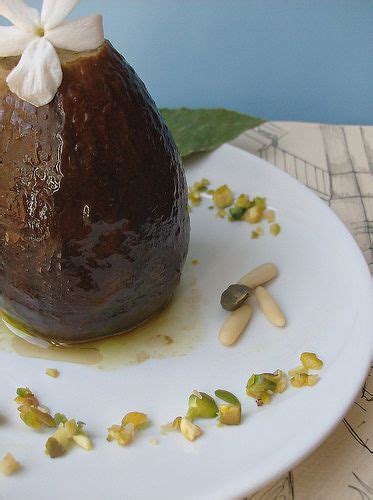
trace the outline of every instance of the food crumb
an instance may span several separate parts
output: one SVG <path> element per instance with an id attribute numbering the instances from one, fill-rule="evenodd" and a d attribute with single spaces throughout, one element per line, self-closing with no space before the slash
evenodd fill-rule
<path id="1" fill-rule="evenodd" d="M 21 467 L 20 462 L 16 461 L 12 454 L 9 453 L 8 452 L 0 462 L 0 470 L 4 475 L 9 476 L 17 472 Z"/>
<path id="2" fill-rule="evenodd" d="M 48 368 L 45 370 L 45 374 L 53 378 L 58 378 L 60 374 L 60 372 L 56 369 L 52 368 Z"/>
<path id="3" fill-rule="evenodd" d="M 154 445 L 154 446 L 159 444 L 159 440 L 157 438 L 153 437 L 149 439 L 149 443 L 152 445 Z"/>
<path id="4" fill-rule="evenodd" d="M 198 259 L 194 259 L 191 261 L 192 265 L 198 265 L 199 263 Z"/>

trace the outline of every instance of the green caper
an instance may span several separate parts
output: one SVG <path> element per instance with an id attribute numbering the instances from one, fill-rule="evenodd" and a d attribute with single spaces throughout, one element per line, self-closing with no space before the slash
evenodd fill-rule
<path id="1" fill-rule="evenodd" d="M 215 401 L 212 397 L 205 393 L 202 392 L 198 394 L 194 393 L 189 396 L 188 411 L 186 417 L 193 421 L 196 418 L 215 418 L 218 413 L 218 408 Z"/>
<path id="2" fill-rule="evenodd" d="M 220 303 L 223 308 L 228 311 L 233 311 L 237 309 L 249 298 L 252 293 L 252 289 L 242 284 L 233 284 L 228 287 L 222 294 Z"/>
<path id="3" fill-rule="evenodd" d="M 232 405 L 239 406 L 241 406 L 240 402 L 236 396 L 230 392 L 225 390 L 224 390 L 219 389 L 215 391 L 215 396 L 220 399 Z"/>

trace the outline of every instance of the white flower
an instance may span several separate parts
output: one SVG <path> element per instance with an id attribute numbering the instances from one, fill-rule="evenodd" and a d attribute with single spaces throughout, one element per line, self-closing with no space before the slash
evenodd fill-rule
<path id="1" fill-rule="evenodd" d="M 64 49 L 79 52 L 97 49 L 104 41 L 103 21 L 101 15 L 93 15 L 70 21 L 64 20 L 81 0 L 44 0 L 41 13 L 25 4 L 23 0 L 0 0 L 0 15 L 8 19 L 14 26 L 0 27 L 0 57 L 18 56 L 22 55 L 18 64 L 9 74 L 6 81 L 11 91 L 20 98 L 38 107 L 48 104 L 55 96 L 63 78 L 61 64 L 55 48 Z"/>

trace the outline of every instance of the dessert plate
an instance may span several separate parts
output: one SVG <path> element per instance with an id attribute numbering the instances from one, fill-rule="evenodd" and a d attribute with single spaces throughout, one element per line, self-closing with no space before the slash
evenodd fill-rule
<path id="1" fill-rule="evenodd" d="M 171 307 L 141 331 L 87 350 L 87 364 L 56 361 L 55 351 L 42 352 L 43 348 L 28 348 L 3 328 L 0 335 L 1 398 L 0 454 L 11 452 L 24 466 L 15 476 L 0 478 L 0 499 L 15 500 L 25 495 L 40 500 L 75 498 L 109 499 L 215 499 L 241 498 L 293 467 L 322 442 L 344 415 L 364 380 L 371 359 L 373 322 L 372 283 L 366 264 L 351 235 L 326 204 L 304 186 L 264 161 L 230 146 L 224 146 L 215 152 L 187 162 L 186 169 L 189 183 L 207 176 L 215 187 L 226 183 L 238 194 L 242 192 L 267 197 L 268 204 L 275 209 L 282 231 L 277 238 L 267 234 L 256 241 L 251 239 L 251 227 L 245 223 L 232 223 L 215 217 L 207 199 L 191 212 L 192 239 L 183 282 Z M 220 291 L 249 270 L 264 262 L 275 262 L 281 274 L 269 287 L 287 315 L 289 325 L 283 330 L 270 325 L 256 307 L 250 326 L 236 345 L 228 348 L 219 344 L 217 333 L 226 314 L 219 306 Z M 42 403 L 51 409 L 85 421 L 96 448 L 90 453 L 76 447 L 61 458 L 53 460 L 44 454 L 44 445 L 49 433 L 32 431 L 20 422 L 13 398 L 17 386 L 32 387 Z M 162 434 L 159 427 L 186 411 L 188 397 L 193 388 L 210 393 L 218 388 L 230 390 L 241 399 L 243 410 L 243 423 L 236 427 L 218 427 L 215 421 L 200 421 L 204 435 L 192 444 L 177 433 Z M 319 383 L 311 388 L 288 388 L 283 394 L 275 395 L 270 404 L 259 408 L 245 394 L 246 383 L 251 374 L 296 367 L 302 351 L 316 352 L 324 362 Z M 145 411 L 153 423 L 138 435 L 130 446 L 122 448 L 105 440 L 107 427 L 119 421 L 127 411 Z M 47 367 L 59 368 L 61 376 L 53 380 L 43 373 Z M 77 361 L 84 361 L 84 352 L 80 351 Z M 151 438 L 158 438 L 159 445 L 150 444 Z"/>

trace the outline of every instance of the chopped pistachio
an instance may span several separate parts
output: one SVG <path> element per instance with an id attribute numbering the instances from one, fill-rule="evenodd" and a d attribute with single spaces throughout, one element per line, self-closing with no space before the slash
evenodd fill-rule
<path id="1" fill-rule="evenodd" d="M 77 434 L 72 437 L 73 441 L 79 446 L 87 451 L 89 451 L 93 449 L 93 447 L 92 443 L 87 435 L 81 434 Z"/>
<path id="2" fill-rule="evenodd" d="M 208 206 L 209 211 L 210 210 L 214 210 L 215 206 Z"/>
<path id="3" fill-rule="evenodd" d="M 78 427 L 76 421 L 73 419 L 71 419 L 64 423 L 64 427 L 67 434 L 68 438 L 71 438 L 77 434 L 78 434 Z"/>
<path id="4" fill-rule="evenodd" d="M 57 429 L 52 435 L 51 437 L 58 441 L 66 451 L 69 446 L 71 437 L 69 436 L 67 431 L 64 425 L 61 424 Z"/>
<path id="5" fill-rule="evenodd" d="M 124 446 L 128 445 L 133 439 L 135 431 L 135 426 L 131 423 L 124 426 L 120 425 L 114 425 L 108 428 L 108 432 L 107 441 L 117 441 L 118 445 Z"/>
<path id="6" fill-rule="evenodd" d="M 293 387 L 299 388 L 305 386 L 303 385 L 307 385 L 307 377 L 308 375 L 304 373 L 299 373 L 290 379 L 290 382 Z"/>
<path id="7" fill-rule="evenodd" d="M 196 259 L 194 259 L 191 261 L 192 265 L 198 265 L 199 263 L 200 262 Z"/>
<path id="8" fill-rule="evenodd" d="M 21 467 L 20 462 L 16 461 L 12 454 L 8 453 L 7 453 L 0 462 L 0 472 L 5 475 L 9 476 L 17 472 Z"/>
<path id="9" fill-rule="evenodd" d="M 39 402 L 38 400 L 29 388 L 18 388 L 17 391 L 17 396 L 15 400 L 18 404 L 26 406 L 33 406 L 37 407 L 39 406 Z"/>
<path id="10" fill-rule="evenodd" d="M 56 424 L 54 418 L 49 414 L 39 410 L 40 409 L 31 406 L 28 413 L 35 417 L 40 423 L 40 424 L 51 428 L 56 427 Z"/>
<path id="11" fill-rule="evenodd" d="M 227 215 L 227 211 L 224 209 L 219 209 L 221 210 L 217 210 L 216 215 L 218 217 L 224 219 L 226 216 Z"/>
<path id="12" fill-rule="evenodd" d="M 228 391 L 220 389 L 219 389 L 215 391 L 215 396 L 220 399 L 232 405 L 241 406 L 241 404 L 237 397 L 235 395 Z"/>
<path id="13" fill-rule="evenodd" d="M 319 378 L 319 376 L 317 375 L 307 375 L 307 384 L 308 386 L 312 386 L 316 384 L 318 382 Z"/>
<path id="14" fill-rule="evenodd" d="M 274 223 L 276 218 L 276 214 L 274 210 L 266 210 L 263 214 L 263 218 L 267 220 L 269 224 L 270 223 Z"/>
<path id="15" fill-rule="evenodd" d="M 177 417 L 173 420 L 172 424 L 171 424 L 173 429 L 176 430 L 180 430 L 180 424 L 182 417 L 179 416 Z"/>
<path id="16" fill-rule="evenodd" d="M 259 208 L 259 207 L 255 205 L 247 210 L 244 215 L 244 219 L 245 221 L 250 223 L 255 224 L 261 221 L 263 212 L 263 210 Z"/>
<path id="17" fill-rule="evenodd" d="M 190 395 L 189 400 L 187 416 L 188 420 L 193 420 L 196 418 L 215 418 L 218 413 L 218 408 L 215 401 L 212 397 L 205 393 L 201 392 L 200 394 L 201 398 L 193 394 Z"/>
<path id="18" fill-rule="evenodd" d="M 308 369 L 306 368 L 302 365 L 288 371 L 288 375 L 289 377 L 293 377 L 297 374 L 304 373 L 308 373 Z"/>
<path id="19" fill-rule="evenodd" d="M 244 209 L 245 210 L 251 207 L 251 203 L 248 196 L 246 194 L 242 194 L 240 195 L 239 195 L 235 202 L 235 207 Z"/>
<path id="20" fill-rule="evenodd" d="M 47 368 L 45 371 L 46 375 L 47 375 L 53 378 L 58 378 L 60 374 L 60 373 L 57 369 L 51 368 Z"/>
<path id="21" fill-rule="evenodd" d="M 234 206 L 229 209 L 230 216 L 232 221 L 241 221 L 246 209 L 239 207 Z"/>
<path id="22" fill-rule="evenodd" d="M 258 406 L 269 403 L 270 401 L 270 396 L 274 393 L 280 393 L 284 391 L 287 385 L 287 376 L 282 370 L 277 370 L 273 373 L 253 374 L 247 382 L 246 391 L 248 396 L 255 398 Z"/>
<path id="23" fill-rule="evenodd" d="M 219 420 L 220 424 L 227 425 L 239 425 L 241 421 L 241 405 L 224 404 L 219 406 Z"/>
<path id="24" fill-rule="evenodd" d="M 270 225 L 270 233 L 275 236 L 277 236 L 281 231 L 281 226 L 277 223 L 275 223 Z"/>
<path id="25" fill-rule="evenodd" d="M 303 352 L 300 357 L 300 359 L 304 367 L 309 369 L 318 370 L 322 369 L 323 365 L 323 363 L 318 357 L 315 353 L 307 352 Z"/>
<path id="26" fill-rule="evenodd" d="M 193 441 L 202 435 L 202 429 L 198 426 L 196 425 L 187 418 L 182 418 L 180 422 L 180 430 L 184 437 L 190 441 Z"/>
<path id="27" fill-rule="evenodd" d="M 168 432 L 179 431 L 180 431 L 180 422 L 182 417 L 178 416 L 180 417 L 177 417 L 171 422 L 167 424 L 161 426 L 161 433 L 163 434 L 167 434 Z"/>
<path id="28" fill-rule="evenodd" d="M 251 234 L 251 238 L 253 239 L 257 239 L 261 236 L 260 235 L 257 231 L 252 231 Z"/>
<path id="29" fill-rule="evenodd" d="M 64 424 L 68 421 L 67 417 L 63 414 L 59 413 L 57 413 L 54 415 L 54 419 L 57 426 L 62 423 L 63 424 Z"/>
<path id="30" fill-rule="evenodd" d="M 190 191 L 188 196 L 190 203 L 191 201 L 192 206 L 199 206 L 201 202 L 201 195 L 199 191 Z"/>
<path id="31" fill-rule="evenodd" d="M 66 453 L 66 448 L 56 439 L 57 438 L 51 437 L 47 440 L 46 445 L 46 452 L 50 457 L 51 458 L 56 458 L 60 457 Z"/>
<path id="32" fill-rule="evenodd" d="M 256 197 L 254 201 L 255 201 L 255 206 L 263 213 L 266 208 L 266 198 L 260 197 Z"/>
<path id="33" fill-rule="evenodd" d="M 228 186 L 227 185 L 223 185 L 214 191 L 213 196 L 213 200 L 217 208 L 222 209 L 226 208 L 232 205 L 234 200 L 232 192 Z"/>
<path id="34" fill-rule="evenodd" d="M 123 417 L 122 422 L 122 426 L 126 426 L 128 424 L 133 424 L 135 430 L 144 428 L 149 424 L 149 420 L 147 415 L 143 413 L 137 412 L 130 412 Z"/>
<path id="35" fill-rule="evenodd" d="M 23 422 L 28 426 L 34 429 L 35 430 L 39 430 L 42 426 L 42 424 L 38 418 L 28 410 L 29 411 L 22 412 L 20 413 L 20 417 Z"/>
<path id="36" fill-rule="evenodd" d="M 17 388 L 16 392 L 18 396 L 22 397 L 23 398 L 29 396 L 34 396 L 34 395 L 31 390 L 27 387 L 25 388 Z"/>
<path id="37" fill-rule="evenodd" d="M 208 191 L 207 189 L 207 194 L 209 195 L 213 195 L 214 194 L 214 190 L 213 189 L 209 189 Z"/>

